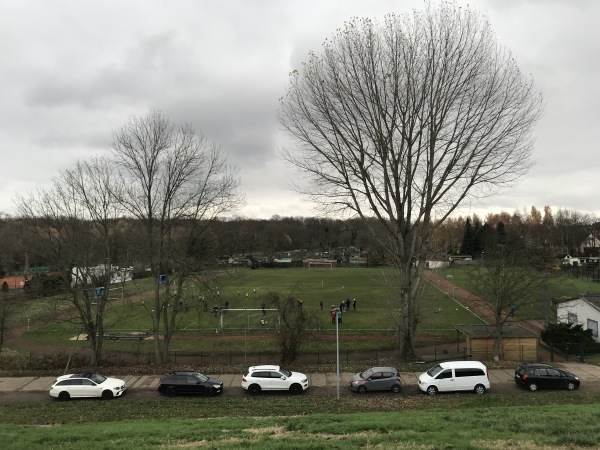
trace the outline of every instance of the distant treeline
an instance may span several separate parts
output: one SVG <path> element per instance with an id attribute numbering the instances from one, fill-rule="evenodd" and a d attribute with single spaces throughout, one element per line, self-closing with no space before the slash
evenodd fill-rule
<path id="1" fill-rule="evenodd" d="M 370 265 L 385 263 L 386 250 L 373 235 L 379 224 L 373 219 L 367 224 L 361 219 L 339 219 L 308 217 L 286 217 L 274 216 L 268 219 L 229 218 L 214 221 L 209 224 L 209 231 L 202 240 L 194 243 L 195 251 L 206 259 L 217 259 L 225 257 L 242 258 L 247 255 L 260 255 L 279 258 L 325 257 L 338 260 L 342 265 L 352 255 L 368 256 Z M 600 244 L 595 244 L 593 237 L 600 236 L 600 224 L 596 217 L 560 208 L 555 214 L 547 206 L 541 211 L 532 206 L 530 212 L 522 212 L 490 214 L 483 219 L 477 216 L 450 218 L 436 228 L 430 246 L 431 258 L 443 258 L 447 255 L 469 253 L 476 259 L 481 253 L 481 243 L 485 234 L 500 231 L 508 236 L 517 237 L 533 252 L 548 260 L 566 255 L 598 254 Z M 26 267 L 49 266 L 53 261 L 45 261 L 36 255 L 43 254 L 32 249 L 21 231 L 24 224 L 22 219 L 0 215 L 0 276 L 12 273 L 22 273 Z M 140 230 L 143 225 L 134 219 L 122 218 L 112 238 L 115 250 L 114 264 L 121 266 L 133 266 L 139 276 L 143 270 L 146 258 Z M 99 251 L 98 265 L 104 262 Z"/>

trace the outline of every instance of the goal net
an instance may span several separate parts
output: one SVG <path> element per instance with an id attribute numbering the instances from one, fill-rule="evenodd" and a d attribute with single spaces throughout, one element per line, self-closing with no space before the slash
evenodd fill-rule
<path id="1" fill-rule="evenodd" d="M 332 269 L 333 269 L 333 263 L 329 262 L 308 262 L 308 267 L 309 269 L 313 268 Z"/>
<path id="2" fill-rule="evenodd" d="M 265 308 L 254 308 L 250 309 L 228 309 L 219 311 L 215 314 L 217 331 L 220 332 L 240 334 L 249 333 L 251 334 L 278 331 L 280 324 L 279 310 L 275 309 Z"/>

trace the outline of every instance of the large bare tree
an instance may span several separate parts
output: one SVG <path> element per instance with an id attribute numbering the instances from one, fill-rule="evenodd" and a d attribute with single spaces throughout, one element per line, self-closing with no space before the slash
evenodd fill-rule
<path id="1" fill-rule="evenodd" d="M 156 362 L 167 361 L 170 341 L 177 327 L 177 314 L 185 304 L 184 289 L 186 281 L 198 273 L 203 250 L 211 245 L 206 242 L 208 226 L 221 214 L 240 206 L 245 199 L 238 189 L 239 181 L 236 169 L 228 165 L 225 155 L 217 145 L 211 143 L 202 135 L 197 133 L 188 125 L 176 126 L 159 112 L 152 112 L 143 117 L 135 117 L 113 134 L 113 153 L 124 179 L 125 191 L 120 201 L 129 213 L 143 224 L 147 263 L 153 274 L 155 282 L 152 315 Z"/>
<path id="2" fill-rule="evenodd" d="M 96 158 L 86 162 L 77 162 L 74 169 L 62 171 L 54 180 L 51 187 L 26 197 L 17 197 L 16 203 L 26 234 L 26 250 L 39 259 L 48 263 L 61 282 L 61 292 L 66 293 L 68 301 L 77 313 L 78 322 L 88 337 L 91 365 L 97 364 L 102 358 L 104 327 L 104 314 L 110 297 L 111 279 L 115 249 L 114 239 L 119 223 L 118 219 L 120 211 L 114 194 L 118 191 L 118 185 L 111 162 L 103 158 Z"/>
<path id="3" fill-rule="evenodd" d="M 522 75 L 511 52 L 498 43 L 487 19 L 476 11 L 449 2 L 407 15 L 388 15 L 382 23 L 367 19 L 354 19 L 343 25 L 331 39 L 326 40 L 320 53 L 311 53 L 300 71 L 293 70 L 285 95 L 281 98 L 278 119 L 295 144 L 283 151 L 284 157 L 307 176 L 309 182 L 298 188 L 321 206 L 324 213 L 344 211 L 364 218 L 375 217 L 385 231 L 374 234 L 389 251 L 387 257 L 399 270 L 398 299 L 402 317 L 400 331 L 400 356 L 408 360 L 415 357 L 413 339 L 418 320 L 418 289 L 429 248 L 430 233 L 468 198 L 490 194 L 517 181 L 530 167 L 533 128 L 543 109 L 543 101 L 530 79 Z"/>

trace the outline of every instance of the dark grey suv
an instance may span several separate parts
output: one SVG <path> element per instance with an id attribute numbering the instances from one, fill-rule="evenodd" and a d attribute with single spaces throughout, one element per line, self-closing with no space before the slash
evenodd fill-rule
<path id="1" fill-rule="evenodd" d="M 373 367 L 361 373 L 354 375 L 350 383 L 350 388 L 354 391 L 360 393 L 365 393 L 371 391 L 391 391 L 398 394 L 402 388 L 402 381 L 398 374 L 398 371 L 392 367 Z"/>
<path id="2" fill-rule="evenodd" d="M 218 394 L 223 392 L 223 382 L 218 379 L 209 377 L 197 372 L 187 371 L 179 371 L 177 372 L 172 372 L 162 377 L 158 387 L 158 391 L 169 396 L 175 396 L 181 394 L 193 394 L 207 396 Z"/>

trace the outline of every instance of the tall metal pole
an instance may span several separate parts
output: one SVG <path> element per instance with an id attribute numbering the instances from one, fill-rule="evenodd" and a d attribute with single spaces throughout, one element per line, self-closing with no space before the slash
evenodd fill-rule
<path id="1" fill-rule="evenodd" d="M 338 401 L 340 397 L 340 382 L 339 384 L 340 377 L 340 373 L 339 369 L 340 365 L 339 352 L 339 320 L 338 313 L 336 313 L 336 375 L 337 397 Z"/>

